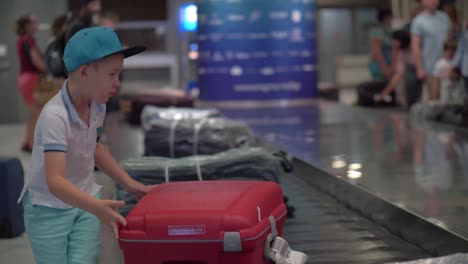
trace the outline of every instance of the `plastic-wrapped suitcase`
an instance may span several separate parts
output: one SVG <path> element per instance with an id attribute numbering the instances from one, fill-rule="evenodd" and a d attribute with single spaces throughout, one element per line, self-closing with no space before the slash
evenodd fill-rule
<path id="1" fill-rule="evenodd" d="M 182 181 L 211 180 L 248 180 L 280 182 L 280 179 L 293 170 L 293 166 L 287 159 L 285 155 L 269 151 L 264 148 L 254 148 L 234 149 L 214 155 L 200 156 L 193 156 L 175 159 L 156 157 L 146 157 L 130 159 L 122 162 L 121 165 L 133 179 L 146 185 L 154 185 L 166 182 Z M 136 197 L 126 191 L 121 187 L 117 185 L 117 199 L 125 201 L 125 206 L 119 208 L 119 212 L 123 215 L 127 215 L 130 210 L 136 205 L 137 201 Z"/>
<path id="2" fill-rule="evenodd" d="M 25 228 L 24 226 L 23 211 L 22 205 L 17 203 L 17 201 L 21 193 L 24 181 L 23 176 L 23 169 L 20 161 L 16 158 L 0 158 L 0 238 L 10 238 L 18 236 L 24 232 Z"/>
<path id="3" fill-rule="evenodd" d="M 336 84 L 325 82 L 319 82 L 318 87 L 318 98 L 319 98 L 332 101 L 338 101 L 339 99 L 339 89 Z"/>
<path id="4" fill-rule="evenodd" d="M 283 226 L 287 214 L 280 186 L 272 182 L 242 181 L 204 181 L 200 182 L 176 182 L 162 184 L 156 187 L 139 202 L 126 218 L 128 224 L 120 229 L 119 242 L 126 264 L 154 263 L 163 264 L 173 263 L 224 264 L 249 264 L 270 263 L 264 256 L 269 250 L 271 238 L 282 235 Z"/>
<path id="5" fill-rule="evenodd" d="M 152 124 L 157 120 L 161 119 L 175 121 L 173 120 L 190 119 L 196 119 L 200 120 L 205 118 L 214 117 L 220 117 L 222 116 L 219 110 L 207 108 L 207 109 L 188 108 L 178 107 L 172 107 L 164 108 L 148 105 L 144 107 L 141 116 L 141 124 L 143 129 L 147 130 L 151 129 Z"/>
<path id="6" fill-rule="evenodd" d="M 251 146 L 255 144 L 255 138 L 253 133 L 247 124 L 237 121 L 231 119 L 214 117 L 215 118 L 193 119 L 167 120 L 163 119 L 153 120 L 150 127 L 145 129 L 144 140 L 144 156 L 158 156 L 175 158 L 196 155 L 207 155 L 216 154 L 231 149 Z"/>
<path id="7" fill-rule="evenodd" d="M 161 90 L 161 94 L 149 94 L 133 95 L 123 94 L 121 97 L 121 103 L 120 107 L 122 111 L 125 115 L 127 121 L 132 124 L 137 125 L 141 124 L 141 114 L 143 109 L 146 105 L 150 105 L 162 107 L 168 107 L 172 106 L 179 107 L 194 107 L 194 101 L 192 97 L 184 95 L 173 94 L 169 93 L 165 94 L 165 92 Z"/>

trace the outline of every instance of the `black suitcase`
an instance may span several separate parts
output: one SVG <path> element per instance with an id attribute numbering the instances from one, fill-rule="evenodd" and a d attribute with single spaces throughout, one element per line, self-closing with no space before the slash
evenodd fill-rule
<path id="1" fill-rule="evenodd" d="M 23 169 L 20 161 L 16 158 L 0 158 L 0 238 L 12 238 L 20 235 L 25 231 L 23 215 L 23 209 L 21 204 L 16 203 L 22 191 L 24 181 L 23 176 Z"/>
<path id="2" fill-rule="evenodd" d="M 358 105 L 362 106 L 373 107 L 390 107 L 396 105 L 394 92 L 390 93 L 391 100 L 387 102 L 382 100 L 378 101 L 374 100 L 374 96 L 378 94 L 386 88 L 387 82 L 385 81 L 370 81 L 359 84 L 357 88 L 358 98 Z"/>

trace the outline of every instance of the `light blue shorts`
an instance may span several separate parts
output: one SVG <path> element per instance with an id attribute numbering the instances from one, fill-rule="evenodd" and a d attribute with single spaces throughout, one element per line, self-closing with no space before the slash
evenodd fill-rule
<path id="1" fill-rule="evenodd" d="M 31 204 L 29 195 L 27 192 L 23 199 L 24 215 L 26 232 L 31 245 L 34 257 L 37 264 L 97 264 L 98 262 L 100 247 L 100 221 L 93 215 L 87 212 L 77 208 L 65 209 L 60 209 L 44 206 Z M 98 193 L 97 197 L 101 196 Z"/>

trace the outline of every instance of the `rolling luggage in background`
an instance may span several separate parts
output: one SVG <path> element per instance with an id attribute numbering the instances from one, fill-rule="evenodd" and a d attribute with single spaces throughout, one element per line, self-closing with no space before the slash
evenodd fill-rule
<path id="1" fill-rule="evenodd" d="M 20 235 L 25 231 L 22 204 L 18 204 L 17 201 L 22 191 L 24 180 L 23 169 L 20 161 L 16 158 L 0 158 L 0 238 L 12 238 Z"/>
<path id="2" fill-rule="evenodd" d="M 154 120 L 149 128 L 145 129 L 144 152 L 144 156 L 157 156 L 174 158 L 195 155 L 209 155 L 219 153 L 230 149 L 251 146 L 255 143 L 255 138 L 253 133 L 248 126 L 244 123 L 225 118 L 208 118 L 204 119 L 197 119 L 163 120 L 165 119 Z"/>
<path id="3" fill-rule="evenodd" d="M 331 83 L 327 82 L 319 82 L 318 87 L 318 98 L 319 98 L 332 101 L 339 101 L 339 89 L 336 84 Z"/>
<path id="4" fill-rule="evenodd" d="M 119 243 L 124 255 L 125 263 L 130 264 L 155 263 L 162 264 L 169 263 L 214 264 L 248 264 L 271 263 L 263 257 L 269 251 L 271 239 L 282 235 L 283 225 L 286 219 L 286 211 L 280 186 L 276 183 L 270 182 L 244 181 L 204 181 L 202 182 L 178 182 L 162 184 L 156 187 L 142 199 L 126 218 L 128 224 L 120 229 Z"/>
<path id="5" fill-rule="evenodd" d="M 382 101 L 375 101 L 374 97 L 384 90 L 388 82 L 382 81 L 369 81 L 361 84 L 357 86 L 358 100 L 358 105 L 362 106 L 373 107 L 388 107 L 396 105 L 395 96 L 394 92 L 390 93 L 390 100 L 388 101 L 380 100 Z"/>
<path id="6" fill-rule="evenodd" d="M 216 180 L 250 180 L 280 182 L 280 179 L 293 170 L 292 164 L 287 160 L 285 156 L 279 153 L 273 153 L 262 148 L 244 148 L 242 149 L 235 149 L 214 155 L 204 156 L 196 156 L 174 159 L 155 157 L 151 157 L 135 158 L 124 161 L 121 165 L 133 179 L 146 185 L 154 185 L 169 182 L 179 181 Z M 137 202 L 136 197 L 128 193 L 118 185 L 117 187 L 117 199 L 125 201 L 125 206 L 118 209 L 121 214 L 126 215 L 134 207 Z M 292 207 L 288 210 L 293 210 Z"/>

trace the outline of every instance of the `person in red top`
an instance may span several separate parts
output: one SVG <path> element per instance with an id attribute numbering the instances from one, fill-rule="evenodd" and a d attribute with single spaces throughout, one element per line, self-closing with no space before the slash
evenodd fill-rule
<path id="1" fill-rule="evenodd" d="M 31 15 L 25 15 L 20 17 L 16 21 L 16 31 L 18 38 L 16 45 L 17 54 L 19 61 L 20 70 L 18 80 L 19 89 L 24 101 L 28 108 L 29 115 L 27 121 L 25 135 L 21 146 L 22 150 L 30 152 L 32 149 L 35 124 L 40 112 L 40 107 L 37 106 L 34 97 L 34 92 L 39 83 L 41 74 L 46 72 L 45 64 L 35 41 L 34 36 L 38 29 L 38 24 L 36 18 Z"/>

